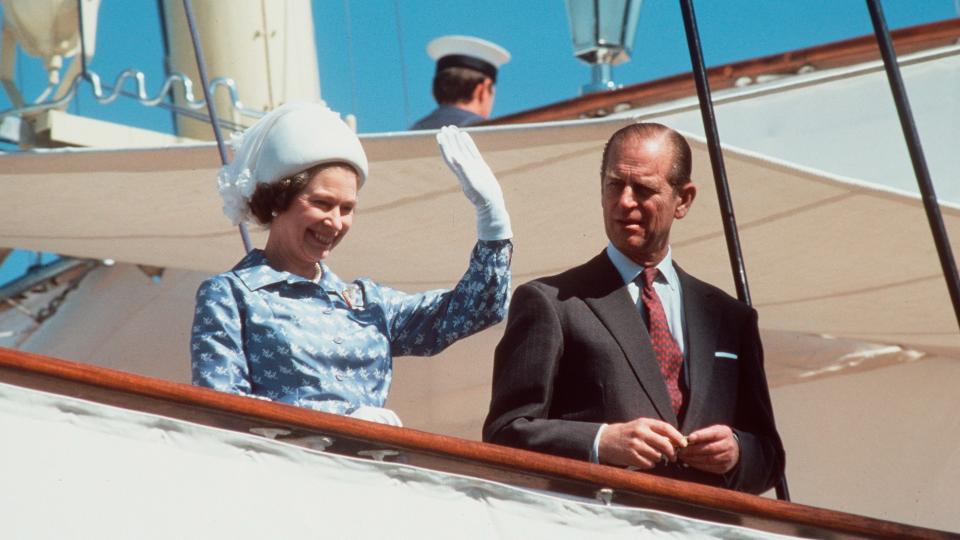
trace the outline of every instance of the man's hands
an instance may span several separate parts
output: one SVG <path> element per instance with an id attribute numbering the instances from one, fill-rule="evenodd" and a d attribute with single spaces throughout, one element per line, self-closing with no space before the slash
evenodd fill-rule
<path id="1" fill-rule="evenodd" d="M 633 467 L 641 469 L 651 469 L 665 458 L 672 462 L 677 460 L 677 449 L 686 446 L 686 440 L 679 431 L 670 424 L 661 420 L 649 418 L 639 418 L 629 422 L 607 425 L 601 434 L 598 451 L 598 458 L 601 463 Z"/>
<path id="2" fill-rule="evenodd" d="M 740 448 L 739 443 L 730 427 L 718 424 L 695 431 L 687 437 L 688 446 L 680 451 L 680 458 L 682 462 L 692 467 L 711 473 L 722 474 L 731 470 L 738 463 L 740 456 Z"/>
<path id="3" fill-rule="evenodd" d="M 654 418 L 639 418 L 629 422 L 607 425 L 600 436 L 598 458 L 601 463 L 632 467 L 644 470 L 651 469 L 665 460 L 671 462 L 679 460 L 685 465 L 711 473 L 722 474 L 732 470 L 739 460 L 740 448 L 731 428 L 725 425 L 715 425 L 700 429 L 685 437 L 669 423 Z"/>

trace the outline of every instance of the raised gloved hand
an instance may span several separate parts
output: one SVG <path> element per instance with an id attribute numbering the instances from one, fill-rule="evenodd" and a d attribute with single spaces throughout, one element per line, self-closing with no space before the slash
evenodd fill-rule
<path id="1" fill-rule="evenodd" d="M 500 240 L 512 238 L 512 231 L 501 188 L 494 174 L 485 162 L 469 134 L 460 130 L 454 126 L 446 126 L 441 129 L 436 136 L 444 161 L 457 177 L 466 196 L 475 207 L 477 212 L 477 222 L 478 240 Z"/>
<path id="2" fill-rule="evenodd" d="M 348 415 L 353 418 L 390 425 L 398 427 L 402 427 L 402 422 L 393 410 L 384 408 L 369 406 L 361 406 Z"/>

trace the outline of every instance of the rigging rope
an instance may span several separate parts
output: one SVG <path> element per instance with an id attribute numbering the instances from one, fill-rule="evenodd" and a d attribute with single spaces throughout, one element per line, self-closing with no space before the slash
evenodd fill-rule
<path id="1" fill-rule="evenodd" d="M 83 4 L 84 0 L 77 0 L 78 14 L 78 23 L 80 46 L 81 76 L 86 77 L 88 73 L 87 59 L 85 37 L 85 29 L 83 13 Z"/>
<path id="2" fill-rule="evenodd" d="M 191 0 L 182 0 L 195 53 L 198 70 L 202 85 L 205 90 L 210 88 L 208 81 L 202 48 L 194 19 Z M 219 117 L 216 112 L 215 100 L 211 98 L 211 94 L 207 94 L 206 103 L 211 125 L 213 129 L 221 159 L 222 165 L 227 165 L 229 161 L 219 124 L 214 120 Z M 238 227 L 245 251 L 249 253 L 252 249 L 252 244 L 245 224 L 241 222 Z"/>

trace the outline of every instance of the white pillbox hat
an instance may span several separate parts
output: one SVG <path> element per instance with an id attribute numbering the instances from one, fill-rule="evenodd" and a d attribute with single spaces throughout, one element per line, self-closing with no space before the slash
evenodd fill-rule
<path id="1" fill-rule="evenodd" d="M 239 135 L 235 135 L 231 143 L 235 151 L 234 160 L 222 167 L 218 176 L 218 190 L 224 201 L 224 212 L 235 225 L 243 221 L 253 221 L 248 204 L 258 184 L 269 184 L 324 163 L 344 162 L 356 169 L 361 187 L 368 176 L 368 162 L 358 137 L 340 118 L 338 114 L 322 103 L 287 103 L 268 113 Z"/>

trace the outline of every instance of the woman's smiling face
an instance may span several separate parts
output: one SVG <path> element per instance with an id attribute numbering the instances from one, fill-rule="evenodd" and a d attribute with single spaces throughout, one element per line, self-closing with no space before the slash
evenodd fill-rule
<path id="1" fill-rule="evenodd" d="M 315 275 L 315 263 L 326 258 L 350 229 L 357 201 L 359 179 L 357 173 L 348 166 L 337 164 L 322 168 L 316 172 L 297 196 L 292 201 L 288 209 L 272 219 L 266 249 L 267 257 L 280 269 L 310 278 Z"/>

